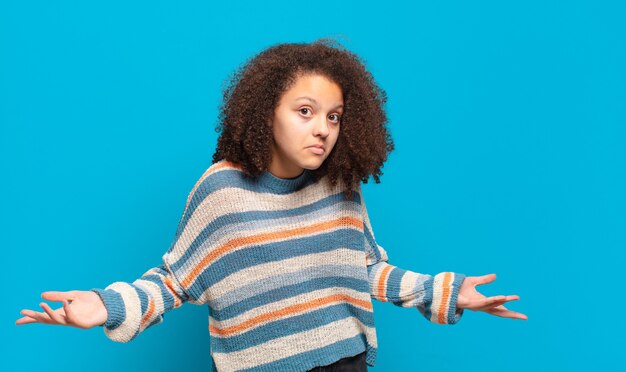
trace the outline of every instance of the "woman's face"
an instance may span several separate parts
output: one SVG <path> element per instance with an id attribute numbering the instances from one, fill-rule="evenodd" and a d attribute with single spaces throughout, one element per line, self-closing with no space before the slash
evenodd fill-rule
<path id="1" fill-rule="evenodd" d="M 340 86 L 323 76 L 314 74 L 307 74 L 299 77 L 295 83 L 282 96 L 274 112 L 274 116 L 270 120 L 273 129 L 272 158 L 269 170 L 274 176 L 282 178 L 293 178 L 299 176 L 305 168 L 311 170 L 319 168 L 335 146 L 339 132 L 341 116 L 343 112 L 343 96 Z M 322 145 L 322 149 L 312 147 L 316 145 Z"/>

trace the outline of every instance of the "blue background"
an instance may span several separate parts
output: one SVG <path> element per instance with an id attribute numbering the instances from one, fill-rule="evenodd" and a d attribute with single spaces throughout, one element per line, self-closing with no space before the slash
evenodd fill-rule
<path id="1" fill-rule="evenodd" d="M 84 290 L 121 280 L 130 282 L 158 263 L 172 240 L 189 191 L 210 163 L 217 139 L 215 125 L 225 77 L 248 58 L 276 42 L 310 42 L 331 35 L 362 57 L 388 96 L 389 126 L 397 147 L 384 167 L 381 185 L 371 181 L 363 187 L 377 240 L 388 251 L 391 264 L 423 273 L 455 271 L 474 276 L 497 273 L 497 281 L 478 288 L 484 295 L 517 294 L 522 298 L 507 306 L 528 315 L 529 321 L 505 319 L 469 310 L 459 324 L 448 326 L 429 323 L 418 311 L 374 302 L 379 346 L 376 371 L 439 371 L 616 370 L 625 364 L 623 279 L 626 220 L 626 9 L 623 2 L 564 1 L 516 1 L 440 1 L 435 4 L 339 2 L 210 2 L 126 1 L 3 1 L 0 7 L 0 192 L 3 263 L 1 325 L 3 340 L 1 370 L 96 371 L 209 370 L 208 308 L 189 304 L 165 315 L 165 321 L 126 344 L 109 341 L 100 328 L 90 330 L 37 324 L 15 326 L 21 308 L 39 310 L 40 293 L 47 290 Z"/>

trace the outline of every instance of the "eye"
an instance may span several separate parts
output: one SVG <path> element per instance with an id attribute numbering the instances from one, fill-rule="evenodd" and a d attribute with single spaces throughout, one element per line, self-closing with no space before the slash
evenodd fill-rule
<path id="1" fill-rule="evenodd" d="M 334 114 L 330 115 L 335 117 L 337 118 L 333 121 L 339 122 L 341 118 L 340 116 L 336 114 Z"/>
<path id="2" fill-rule="evenodd" d="M 308 110 L 310 112 L 311 110 L 307 107 L 303 107 L 298 110 L 302 113 L 303 110 Z"/>

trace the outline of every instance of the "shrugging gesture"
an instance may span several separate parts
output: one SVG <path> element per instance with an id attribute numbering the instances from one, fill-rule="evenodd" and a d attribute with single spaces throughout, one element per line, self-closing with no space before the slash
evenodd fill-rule
<path id="1" fill-rule="evenodd" d="M 37 312 L 32 310 L 24 309 L 20 313 L 25 316 L 17 320 L 15 324 L 19 325 L 31 323 L 42 323 L 46 324 L 71 326 L 83 329 L 87 329 L 104 324 L 107 319 L 107 311 L 99 295 L 91 291 L 83 291 L 73 290 L 68 292 L 51 291 L 43 292 L 41 297 L 49 301 L 62 302 L 62 307 L 58 309 L 54 310 L 45 302 L 41 302 L 40 305 L 45 312 Z"/>
<path id="2" fill-rule="evenodd" d="M 527 320 L 527 316 L 521 313 L 508 310 L 503 304 L 509 301 L 519 300 L 519 296 L 515 295 L 506 296 L 502 295 L 487 297 L 478 292 L 474 287 L 492 282 L 496 279 L 496 274 L 488 274 L 488 275 L 473 277 L 466 277 L 460 287 L 457 302 L 457 307 L 461 309 L 468 309 L 474 311 L 483 311 L 489 314 L 495 315 L 500 317 Z"/>

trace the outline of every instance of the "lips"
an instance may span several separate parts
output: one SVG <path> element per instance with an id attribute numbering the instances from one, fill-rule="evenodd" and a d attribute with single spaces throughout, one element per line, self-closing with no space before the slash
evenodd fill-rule
<path id="1" fill-rule="evenodd" d="M 324 146 L 319 145 L 315 145 L 313 146 L 309 146 L 308 149 L 315 154 L 320 155 L 324 154 L 325 152 Z"/>

